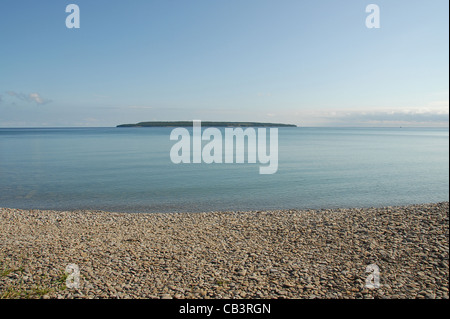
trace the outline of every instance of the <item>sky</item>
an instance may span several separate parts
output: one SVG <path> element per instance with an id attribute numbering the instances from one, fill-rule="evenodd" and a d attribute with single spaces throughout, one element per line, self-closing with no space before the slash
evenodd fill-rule
<path id="1" fill-rule="evenodd" d="M 0 127 L 100 127 L 145 121 L 199 120 L 208 121 L 251 121 L 295 124 L 301 126 L 449 126 L 449 0 L 368 0 L 323 0 L 311 1 L 289 0 L 97 0 L 93 1 L 81 0 L 1 0 L 0 5 Z M 66 6 L 73 3 L 80 8 L 80 28 L 66 28 Z M 368 28 L 366 6 L 376 4 L 379 8 L 380 28 Z"/>

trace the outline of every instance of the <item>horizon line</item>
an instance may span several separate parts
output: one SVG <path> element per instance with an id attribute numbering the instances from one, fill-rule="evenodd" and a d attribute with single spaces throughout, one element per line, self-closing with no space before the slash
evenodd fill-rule
<path id="1" fill-rule="evenodd" d="M 284 127 L 277 127 L 280 128 L 450 128 L 450 125 L 444 126 L 406 126 L 402 125 L 398 126 L 325 126 L 303 125 L 304 126 L 296 125 L 298 126 Z M 0 127 L 0 129 L 45 129 L 45 128 L 49 129 L 72 128 L 119 128 L 117 129 L 132 128 L 136 129 L 143 128 L 164 128 L 163 126 L 159 127 L 154 127 L 150 126 L 146 127 L 142 126 L 130 127 L 104 126 L 21 126 L 23 127 L 17 126 L 19 127 Z M 164 127 L 167 128 L 172 128 L 170 127 Z M 183 125 L 179 127 L 184 127 Z"/>

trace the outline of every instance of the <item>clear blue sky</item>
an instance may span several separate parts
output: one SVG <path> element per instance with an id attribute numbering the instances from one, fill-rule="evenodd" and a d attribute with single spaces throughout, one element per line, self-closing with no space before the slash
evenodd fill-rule
<path id="1" fill-rule="evenodd" d="M 114 126 L 118 124 L 155 120 L 193 120 L 285 122 L 309 126 L 448 126 L 449 74 L 449 0 L 416 1 L 392 0 L 301 1 L 297 0 L 144 0 L 121 1 L 1 0 L 0 5 L 0 127 L 81 126 Z M 365 24 L 366 16 L 365 8 L 372 2 L 380 7 L 380 29 L 368 29 Z M 66 5 L 73 3 L 79 5 L 81 28 L 66 29 Z"/>

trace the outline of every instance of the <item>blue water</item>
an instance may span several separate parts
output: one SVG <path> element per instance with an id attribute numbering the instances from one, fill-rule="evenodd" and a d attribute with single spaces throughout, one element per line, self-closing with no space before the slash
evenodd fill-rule
<path id="1" fill-rule="evenodd" d="M 173 164 L 168 153 L 175 142 L 168 139 L 172 128 L 54 128 L 50 129 L 0 129 L 0 207 L 44 209 L 84 209 L 135 212 L 187 212 L 237 210 L 288 209 L 383 206 L 445 201 L 449 201 L 449 128 L 279 128 L 279 162 L 277 174 L 259 175 L 260 164 Z"/>

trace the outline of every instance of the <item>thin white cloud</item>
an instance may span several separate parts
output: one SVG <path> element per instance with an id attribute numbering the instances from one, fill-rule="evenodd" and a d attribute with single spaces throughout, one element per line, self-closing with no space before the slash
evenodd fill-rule
<path id="1" fill-rule="evenodd" d="M 449 106 L 449 101 L 448 99 L 446 100 L 433 101 L 428 104 L 428 108 L 432 108 L 433 109 L 437 108 L 444 109 L 448 110 Z"/>
<path id="2" fill-rule="evenodd" d="M 436 107 L 424 107 L 420 108 L 396 109 L 363 110 L 350 110 L 328 111 L 323 112 L 316 116 L 329 125 L 362 126 L 397 126 L 401 125 L 418 126 L 448 126 L 449 122 L 449 115 L 448 108 Z"/>
<path id="3" fill-rule="evenodd" d="M 51 100 L 44 98 L 38 93 L 35 92 L 27 94 L 23 93 L 20 93 L 12 91 L 7 91 L 6 93 L 10 96 L 14 97 L 23 101 L 30 102 L 34 102 L 39 105 L 42 105 L 51 102 Z"/>
<path id="4" fill-rule="evenodd" d="M 41 104 L 45 103 L 45 100 L 37 93 L 30 93 L 29 95 L 29 99 L 37 103 L 37 104 Z"/>
<path id="5" fill-rule="evenodd" d="M 440 127 L 449 127 L 449 110 L 445 103 L 436 103 L 440 106 L 432 106 L 403 108 L 379 108 L 339 109 L 311 109 L 301 108 L 294 110 L 289 110 L 285 111 L 277 110 L 277 115 L 271 119 L 279 122 L 296 124 L 300 126 L 323 126 L 356 127 L 373 126 L 386 127 L 405 126 Z M 266 120 L 270 116 L 266 113 Z"/>

